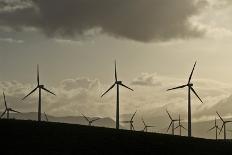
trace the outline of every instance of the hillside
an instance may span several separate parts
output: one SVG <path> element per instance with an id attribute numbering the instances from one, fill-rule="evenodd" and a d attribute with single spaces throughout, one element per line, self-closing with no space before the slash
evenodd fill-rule
<path id="1" fill-rule="evenodd" d="M 98 127 L 92 127 L 80 125 L 59 123 L 51 123 L 43 122 L 39 123 L 34 121 L 6 120 L 0 120 L 1 146 L 1 152 L 7 154 L 62 154 L 66 155 L 71 154 L 199 154 L 209 155 L 216 154 L 223 154 L 232 152 L 231 148 L 232 144 L 231 142 L 217 141 L 204 139 L 173 136 L 161 134 L 138 132 L 133 132 L 126 130 L 120 130 L 118 131 L 114 129 Z"/>
<path id="2" fill-rule="evenodd" d="M 214 130 L 209 132 L 208 131 L 214 124 L 214 120 L 209 121 L 193 122 L 192 123 L 192 136 L 197 137 L 211 139 L 215 139 L 215 132 Z M 153 117 L 149 119 L 145 119 L 146 123 L 150 125 L 154 125 L 157 127 L 153 128 L 149 128 L 149 132 L 163 133 L 166 133 L 167 131 L 168 126 L 170 122 L 169 118 L 166 116 L 161 116 L 159 117 Z M 56 122 L 72 124 L 77 124 L 86 125 L 88 124 L 84 117 L 80 116 L 65 116 L 61 117 L 49 115 L 47 115 L 48 118 L 50 122 Z M 37 120 L 37 116 L 38 117 L 36 112 L 30 112 L 26 113 L 20 113 L 22 114 L 12 113 L 10 114 L 10 118 L 13 118 L 21 120 Z M 103 117 L 97 121 L 92 124 L 94 126 L 111 128 L 115 128 L 115 121 L 111 118 L 107 117 Z M 144 126 L 141 120 L 141 116 L 137 115 L 134 119 L 134 124 L 135 130 L 140 131 L 144 128 Z M 228 128 L 227 137 L 228 139 L 232 139 L 232 136 L 230 131 L 228 130 L 232 128 L 232 124 L 228 123 L 230 124 L 227 124 L 227 130 Z M 122 115 L 120 120 L 129 120 L 131 116 L 132 115 Z M 125 124 L 121 123 L 120 129 L 129 129 L 129 124 Z M 187 135 L 187 131 L 183 130 L 182 131 L 182 135 L 188 136 Z M 223 132 L 217 136 L 221 139 L 223 139 Z M 187 128 L 187 123 L 183 121 L 183 125 Z M 175 130 L 175 134 L 179 134 L 179 129 Z M 221 127 L 221 121 L 217 120 L 219 126 Z M 42 120 L 45 120 L 45 117 L 43 113 L 42 118 Z M 88 117 L 91 119 L 98 118 L 96 117 Z M 232 120 L 232 118 L 228 118 L 224 120 Z M 171 130 L 170 129 L 169 134 L 171 134 Z"/>

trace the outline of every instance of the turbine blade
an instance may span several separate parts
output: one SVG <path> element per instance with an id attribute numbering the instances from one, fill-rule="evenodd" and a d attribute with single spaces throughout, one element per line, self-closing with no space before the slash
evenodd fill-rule
<path id="1" fill-rule="evenodd" d="M 181 127 L 187 131 L 187 129 L 182 125 L 179 126 Z"/>
<path id="2" fill-rule="evenodd" d="M 81 113 L 82 115 L 86 120 L 87 121 L 89 122 L 90 121 L 85 115 Z"/>
<path id="3" fill-rule="evenodd" d="M 218 115 L 222 122 L 224 122 L 223 118 L 222 118 L 218 112 L 216 110 L 217 115 Z"/>
<path id="4" fill-rule="evenodd" d="M 102 118 L 97 118 L 90 121 L 92 121 L 93 122 L 98 120 Z"/>
<path id="5" fill-rule="evenodd" d="M 166 111 L 171 121 L 173 121 L 173 120 L 167 109 L 166 110 Z"/>
<path id="6" fill-rule="evenodd" d="M 131 121 L 132 121 L 137 111 L 138 110 L 136 110 L 131 119 Z"/>
<path id="7" fill-rule="evenodd" d="M 146 127 L 146 124 L 143 118 L 142 117 L 142 121 L 145 127 Z"/>
<path id="8" fill-rule="evenodd" d="M 21 100 L 23 100 L 33 93 L 34 92 L 35 92 L 38 87 L 37 87 L 34 89 L 27 95 Z"/>
<path id="9" fill-rule="evenodd" d="M 115 82 L 106 92 L 101 95 L 102 98 L 107 92 L 108 92 L 115 86 Z"/>
<path id="10" fill-rule="evenodd" d="M 37 83 L 39 87 L 39 65 L 37 63 Z"/>
<path id="11" fill-rule="evenodd" d="M 115 81 L 117 81 L 117 72 L 116 63 L 116 59 L 115 61 Z"/>
<path id="12" fill-rule="evenodd" d="M 16 113 L 21 113 L 21 112 L 11 109 L 9 110 Z"/>
<path id="13" fill-rule="evenodd" d="M 167 132 L 168 132 L 173 122 L 171 120 L 171 122 L 167 130 Z"/>
<path id="14" fill-rule="evenodd" d="M 207 131 L 210 131 L 214 129 L 215 128 L 217 127 L 215 126 L 211 128 Z"/>
<path id="15" fill-rule="evenodd" d="M 223 124 L 220 130 L 219 134 L 220 134 L 225 124 L 223 122 Z"/>
<path id="16" fill-rule="evenodd" d="M 177 126 L 173 129 L 176 129 L 182 126 L 180 125 Z"/>
<path id="17" fill-rule="evenodd" d="M 203 103 L 203 102 L 196 92 L 191 86 L 190 88 L 198 98 L 202 103 Z"/>
<path id="18" fill-rule="evenodd" d="M 183 88 L 187 86 L 188 85 L 182 85 L 180 86 L 179 86 L 172 88 L 166 90 L 168 91 L 176 89 Z"/>
<path id="19" fill-rule="evenodd" d="M 8 110 L 4 109 L 6 110 L 1 114 L 0 118 L 2 118 L 6 112 Z"/>
<path id="20" fill-rule="evenodd" d="M 134 131 L 135 130 L 134 127 L 133 123 L 131 123 L 132 130 Z"/>
<path id="21" fill-rule="evenodd" d="M 4 102 L 6 110 L 8 107 L 7 106 L 5 94 L 3 91 Z"/>
<path id="22" fill-rule="evenodd" d="M 189 77 L 188 83 L 190 83 L 193 73 L 194 70 L 196 65 L 196 61 L 193 67 L 192 71 Z"/>
<path id="23" fill-rule="evenodd" d="M 130 121 L 121 121 L 121 123 L 130 123 Z"/>
<path id="24" fill-rule="evenodd" d="M 44 87 L 42 89 L 56 96 L 55 93 L 52 92 Z"/>
<path id="25" fill-rule="evenodd" d="M 120 85 L 132 91 L 134 91 L 134 90 L 127 86 L 122 83 Z"/>

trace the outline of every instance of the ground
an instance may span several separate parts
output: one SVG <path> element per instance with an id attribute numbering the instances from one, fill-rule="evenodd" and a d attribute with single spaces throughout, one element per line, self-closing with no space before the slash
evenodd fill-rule
<path id="1" fill-rule="evenodd" d="M 1 146 L 1 153 L 8 154 L 21 154 L 25 155 L 28 154 L 32 155 L 37 154 L 63 155 L 76 154 L 116 154 L 120 155 L 127 154 L 140 154 L 144 155 L 155 154 L 186 154 L 190 155 L 192 154 L 197 155 L 228 154 L 232 152 L 232 142 L 220 140 L 218 141 L 205 139 L 174 136 L 162 134 L 139 132 L 135 132 L 127 130 L 118 130 L 107 128 L 85 126 L 81 125 L 58 123 L 29 121 L 15 120 L 5 120 L 0 120 Z"/>

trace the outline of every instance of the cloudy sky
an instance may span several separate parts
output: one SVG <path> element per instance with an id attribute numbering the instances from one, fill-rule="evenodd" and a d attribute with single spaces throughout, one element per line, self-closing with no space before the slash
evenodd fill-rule
<path id="1" fill-rule="evenodd" d="M 0 89 L 6 91 L 7 98 L 9 105 L 24 112 L 37 111 L 37 93 L 24 101 L 20 100 L 36 85 L 36 64 L 40 64 L 41 81 L 48 88 L 56 93 L 56 97 L 43 93 L 43 111 L 55 116 L 78 115 L 82 112 L 90 116 L 115 117 L 115 89 L 108 93 L 104 98 L 100 98 L 101 94 L 111 85 L 114 79 L 114 60 L 117 59 L 119 79 L 136 91 L 132 92 L 122 88 L 120 93 L 121 109 L 120 114 L 126 114 L 132 113 L 137 109 L 139 114 L 148 119 L 153 117 L 166 115 L 165 108 L 169 109 L 172 113 L 186 115 L 187 107 L 187 89 L 170 92 L 166 92 L 166 89 L 180 84 L 185 84 L 195 61 L 198 61 L 193 77 L 194 86 L 204 102 L 202 105 L 193 95 L 193 114 L 194 120 L 204 120 L 214 118 L 216 109 L 225 115 L 230 116 L 232 109 L 232 74 L 231 70 L 232 62 L 231 44 L 232 36 L 232 2 L 227 0 L 102 0 L 0 0 Z M 3 111 L 3 103 L 0 107 Z"/>

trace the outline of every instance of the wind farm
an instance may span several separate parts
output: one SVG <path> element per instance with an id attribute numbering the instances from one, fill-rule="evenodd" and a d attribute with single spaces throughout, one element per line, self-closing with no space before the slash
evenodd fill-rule
<path id="1" fill-rule="evenodd" d="M 1 154 L 36 154 L 67 155 L 78 154 L 135 155 L 164 154 L 173 155 L 177 154 L 212 155 L 228 155 L 232 153 L 232 74 L 231 70 L 232 46 L 232 0 L 65 0 L 0 0 L 0 91 L 0 112 Z"/>
<path id="2" fill-rule="evenodd" d="M 140 135 L 146 136 L 144 138 L 150 141 L 150 137 L 159 137 L 159 140 L 153 145 L 157 147 L 163 147 L 163 144 L 167 144 L 171 143 L 167 139 L 173 139 L 172 141 L 179 143 L 185 143 L 190 144 L 194 141 L 199 144 L 202 143 L 207 148 L 209 143 L 212 143 L 211 146 L 216 145 L 214 140 L 205 139 L 197 138 L 192 138 L 191 99 L 191 93 L 192 91 L 203 104 L 202 100 L 193 88 L 193 85 L 191 81 L 192 77 L 196 65 L 196 61 L 192 70 L 188 80 L 187 84 L 172 88 L 167 91 L 187 87 L 188 89 L 188 115 L 187 123 L 183 118 L 182 120 L 179 113 L 178 118 L 173 118 L 170 113 L 167 109 L 162 112 L 167 114 L 170 122 L 166 132 L 158 132 L 161 126 L 147 124 L 142 115 L 141 122 L 143 126 L 139 125 L 137 117 L 141 116 L 140 112 L 135 111 L 132 115 L 130 114 L 128 118 L 123 121 L 120 121 L 120 115 L 119 110 L 120 106 L 119 97 L 119 86 L 124 87 L 132 91 L 135 91 L 118 80 L 116 61 L 115 60 L 114 72 L 114 76 L 115 80 L 112 86 L 99 97 L 102 101 L 102 97 L 106 95 L 110 90 L 116 86 L 116 114 L 115 121 L 116 127 L 102 127 L 98 125 L 92 124 L 99 121 L 104 120 L 104 118 L 96 117 L 91 118 L 81 113 L 81 118 L 86 122 L 78 122 L 70 124 L 66 124 L 65 122 L 56 121 L 55 117 L 50 117 L 54 119 L 48 121 L 48 116 L 44 111 L 43 116 L 43 120 L 41 116 L 42 106 L 42 90 L 43 90 L 53 95 L 57 95 L 46 88 L 40 82 L 39 64 L 37 67 L 37 86 L 21 100 L 24 100 L 37 90 L 39 91 L 39 95 L 37 117 L 37 122 L 29 120 L 18 120 L 9 118 L 10 112 L 20 113 L 20 115 L 25 115 L 25 114 L 8 107 L 5 94 L 3 91 L 3 99 L 5 107 L 5 111 L 1 115 L 0 125 L 3 124 L 9 124 L 14 127 L 18 122 L 26 126 L 37 123 L 40 128 L 67 127 L 71 130 L 75 128 L 75 130 L 79 130 L 83 133 L 90 134 L 89 132 L 100 132 L 112 136 L 111 133 L 120 133 L 120 138 L 125 140 L 131 143 L 127 138 L 125 139 L 126 135 L 131 134 L 135 136 L 135 140 Z M 209 129 L 208 128 L 208 132 L 215 129 L 215 138 L 218 145 L 224 145 L 221 142 L 232 145 L 227 138 L 226 132 L 227 130 L 226 125 L 232 121 L 228 120 L 224 120 L 218 112 L 216 112 L 223 125 L 219 128 L 216 117 L 214 121 L 214 126 Z M 109 148 L 105 149 L 107 150 L 117 141 L 118 140 L 108 141 Z M 223 140 L 219 138 L 219 136 L 223 129 L 224 133 L 224 137 Z M 189 131 L 187 136 L 182 133 L 182 129 Z M 98 141 L 99 140 L 97 135 L 92 135 L 92 138 L 88 138 L 94 140 L 96 137 Z M 179 129 L 179 134 L 175 134 L 175 130 Z M 7 120 L 3 119 L 3 117 L 6 113 Z M 151 128 L 156 128 L 157 132 L 154 130 L 148 130 Z M 76 134 L 72 133 L 74 137 L 75 136 L 79 136 L 79 133 Z M 129 124 L 129 130 L 124 125 Z M 171 128 L 171 135 L 167 134 Z M 36 143 L 41 142 L 39 137 Z M 183 126 L 187 124 L 188 125 L 187 129 Z M 138 127 L 138 129 L 134 127 L 135 123 Z M 145 145 L 139 142 L 138 145 Z M 92 145 L 88 140 L 88 145 Z M 190 150 L 190 145 L 186 147 Z M 159 142 L 164 140 L 161 145 Z M 43 129 L 46 134 L 47 130 Z M 160 150 L 158 151 L 162 152 L 165 150 Z M 18 125 L 22 128 L 24 126 Z M 59 135 L 58 133 L 57 137 L 58 139 Z M 19 134 L 14 136 L 20 136 Z M 168 136 L 166 140 L 165 136 Z M 209 152 L 211 152 L 207 149 L 205 149 Z M 218 151 L 212 151 L 215 153 Z M 113 134 L 113 139 L 115 135 Z M 54 141 L 56 138 L 53 138 Z M 81 140 L 85 141 L 84 139 Z"/>

